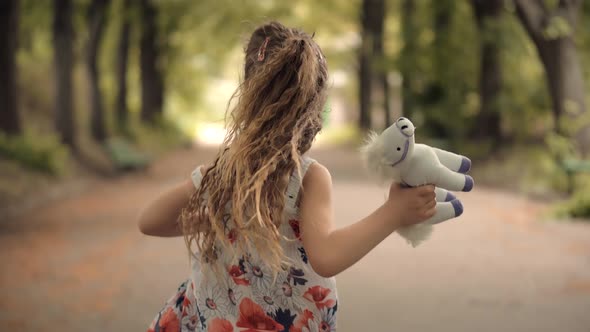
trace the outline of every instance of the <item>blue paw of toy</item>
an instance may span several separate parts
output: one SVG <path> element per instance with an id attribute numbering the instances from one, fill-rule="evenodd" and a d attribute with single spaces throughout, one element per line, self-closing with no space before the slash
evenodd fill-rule
<path id="1" fill-rule="evenodd" d="M 450 192 L 447 192 L 447 194 L 445 198 L 445 202 L 449 202 L 454 200 L 457 199 L 455 195 Z"/>
<path id="2" fill-rule="evenodd" d="M 464 187 L 462 190 L 464 192 L 468 192 L 472 190 L 474 185 L 474 181 L 472 177 L 468 175 L 465 175 L 466 179 Z"/>
<path id="3" fill-rule="evenodd" d="M 460 167 L 458 171 L 460 173 L 466 174 L 471 168 L 471 160 L 463 156 Z"/>
<path id="4" fill-rule="evenodd" d="M 455 212 L 455 216 L 457 217 L 463 214 L 463 210 L 464 212 L 462 203 L 458 200 L 457 199 L 452 201 L 451 202 L 451 203 L 453 207 Z"/>

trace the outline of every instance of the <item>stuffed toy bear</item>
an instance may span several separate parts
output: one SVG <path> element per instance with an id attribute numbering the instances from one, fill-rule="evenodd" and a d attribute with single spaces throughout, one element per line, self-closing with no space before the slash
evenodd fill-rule
<path id="1" fill-rule="evenodd" d="M 429 237 L 432 231 L 432 225 L 460 216 L 463 212 L 463 205 L 450 191 L 460 191 L 467 192 L 471 191 L 474 185 L 473 177 L 465 174 L 471 169 L 471 161 L 466 157 L 422 144 L 415 144 L 415 127 L 409 119 L 402 117 L 379 135 L 371 133 L 367 143 L 360 149 L 368 171 L 382 183 L 392 180 L 404 186 L 413 187 L 428 184 L 434 184 L 437 202 L 435 215 L 422 223 L 402 228 L 396 231 L 414 247 Z"/>

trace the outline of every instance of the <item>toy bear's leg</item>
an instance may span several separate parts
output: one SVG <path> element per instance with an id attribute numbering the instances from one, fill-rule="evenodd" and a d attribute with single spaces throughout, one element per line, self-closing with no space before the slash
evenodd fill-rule
<path id="1" fill-rule="evenodd" d="M 454 195 L 450 192 L 442 188 L 438 187 L 435 188 L 436 200 L 438 202 L 448 202 L 456 199 L 456 196 Z"/>
<path id="2" fill-rule="evenodd" d="M 446 167 L 453 171 L 458 172 L 464 174 L 470 170 L 471 166 L 471 161 L 466 157 L 447 151 L 435 148 L 433 148 L 434 151 L 442 164 Z"/>
<path id="3" fill-rule="evenodd" d="M 474 183 L 473 179 L 471 176 L 454 172 L 450 170 L 443 166 L 437 167 L 438 175 L 438 180 L 434 185 L 439 186 L 447 190 L 456 191 L 461 191 L 468 192 L 472 190 Z"/>
<path id="4" fill-rule="evenodd" d="M 463 212 L 463 207 L 461 203 L 458 199 L 456 199 L 449 202 L 438 202 L 436 206 L 436 212 L 434 216 L 426 220 L 424 223 L 429 224 L 436 224 L 447 220 L 453 218 L 460 216 Z"/>

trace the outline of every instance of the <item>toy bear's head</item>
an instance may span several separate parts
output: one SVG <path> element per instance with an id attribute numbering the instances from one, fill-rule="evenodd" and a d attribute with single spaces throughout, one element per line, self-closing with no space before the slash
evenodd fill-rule
<path id="1" fill-rule="evenodd" d="M 415 142 L 414 134 L 415 128 L 412 122 L 408 118 L 401 117 L 379 135 L 371 133 L 366 145 L 361 150 L 365 160 L 366 164 L 370 171 L 382 179 L 389 178 L 397 179 L 399 176 L 399 168 L 408 157 L 412 155 Z"/>

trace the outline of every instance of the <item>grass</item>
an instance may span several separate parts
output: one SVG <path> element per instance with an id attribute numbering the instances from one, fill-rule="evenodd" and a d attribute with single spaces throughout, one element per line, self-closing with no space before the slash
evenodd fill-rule
<path id="1" fill-rule="evenodd" d="M 66 147 L 62 145 L 56 137 L 51 135 L 42 135 L 26 132 L 25 134 L 17 136 L 10 136 L 0 133 L 0 157 L 14 162 L 27 169 L 52 175 L 58 175 L 63 174 L 66 170 L 66 164 L 68 157 L 68 152 Z"/>

